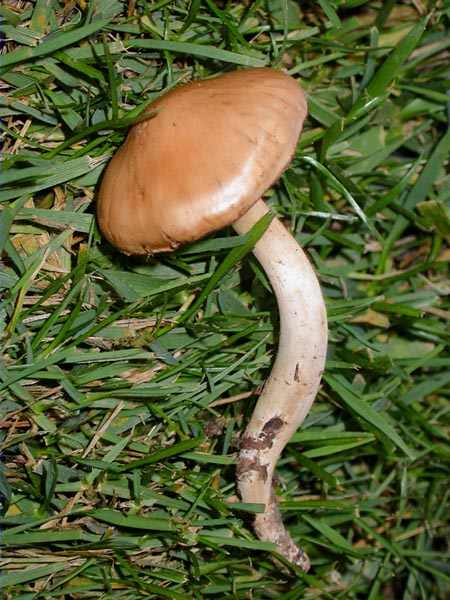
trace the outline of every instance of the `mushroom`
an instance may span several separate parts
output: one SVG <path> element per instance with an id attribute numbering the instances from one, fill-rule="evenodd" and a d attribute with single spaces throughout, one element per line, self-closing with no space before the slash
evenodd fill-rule
<path id="1" fill-rule="evenodd" d="M 125 254 L 146 255 L 169 251 L 231 224 L 239 235 L 248 232 L 269 210 L 261 197 L 280 176 L 293 156 L 307 111 L 305 97 L 297 81 L 281 72 L 266 68 L 235 71 L 224 75 L 183 85 L 165 94 L 149 106 L 155 116 L 132 127 L 124 143 L 114 156 L 104 175 L 98 197 L 98 222 L 105 237 Z M 237 468 L 237 484 L 243 503 L 263 503 L 264 511 L 255 515 L 254 528 L 260 539 L 274 542 L 280 554 L 306 571 L 309 567 L 309 558 L 294 542 L 284 527 L 272 487 L 274 469 L 282 450 L 306 416 L 316 396 L 324 366 L 327 342 L 326 310 L 317 277 L 302 249 L 278 219 L 274 218 L 254 248 L 254 254 L 267 274 L 277 299 L 280 315 L 280 333 L 278 353 L 271 373 L 257 402 L 253 415 L 241 440 Z"/>

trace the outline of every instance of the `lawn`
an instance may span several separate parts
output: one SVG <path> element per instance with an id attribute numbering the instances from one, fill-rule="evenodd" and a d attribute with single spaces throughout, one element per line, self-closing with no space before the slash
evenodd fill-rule
<path id="1" fill-rule="evenodd" d="M 448 162 L 450 151 L 450 4 L 445 0 L 382 1 L 324 0 L 297 3 L 292 0 L 219 1 L 209 0 L 6 0 L 1 4 L 0 107 L 2 147 L 0 202 L 0 397 L 1 591 L 8 600 L 87 599 L 216 599 L 445 600 L 450 595 L 448 555 L 450 360 L 448 350 L 450 227 Z M 103 168 L 150 102 L 176 85 L 241 67 L 279 67 L 300 81 L 308 97 L 309 114 L 292 164 L 264 198 L 306 251 L 317 272 L 325 295 L 329 322 L 328 358 L 321 388 L 309 416 L 287 446 L 277 467 L 275 486 L 286 528 L 312 559 L 308 574 L 277 557 L 271 544 L 256 539 L 250 522 L 260 506 L 242 504 L 236 492 L 235 467 L 239 441 L 277 352 L 278 311 L 268 280 L 250 251 L 255 240 L 226 230 L 164 256 L 138 260 L 122 255 L 103 239 L 95 220 L 96 195 Z"/>

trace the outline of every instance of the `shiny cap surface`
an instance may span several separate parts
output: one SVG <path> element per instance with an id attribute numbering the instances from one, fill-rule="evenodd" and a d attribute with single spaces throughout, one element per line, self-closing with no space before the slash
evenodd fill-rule
<path id="1" fill-rule="evenodd" d="M 262 68 L 237 71 L 210 79 L 193 82 L 170 91 L 151 104 L 147 110 L 156 111 L 155 116 L 132 127 L 124 143 L 111 160 L 104 175 L 99 192 L 97 212 L 100 228 L 109 241 L 127 254 L 150 254 L 174 249 L 181 244 L 191 242 L 232 223 L 245 213 L 279 177 L 292 158 L 307 110 L 305 97 L 297 81 L 279 71 Z"/>

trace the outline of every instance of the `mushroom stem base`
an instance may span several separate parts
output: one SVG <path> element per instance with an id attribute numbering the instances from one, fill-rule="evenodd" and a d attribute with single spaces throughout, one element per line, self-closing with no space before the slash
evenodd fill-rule
<path id="1" fill-rule="evenodd" d="M 280 317 L 280 336 L 277 356 L 271 373 L 258 400 L 253 415 L 241 440 L 237 471 L 238 488 L 243 502 L 265 504 L 264 512 L 256 515 L 254 525 L 258 537 L 275 543 L 280 554 L 306 571 L 309 567 L 309 559 L 290 537 L 283 524 L 272 488 L 272 481 L 275 465 L 283 449 L 308 413 L 317 393 L 326 358 L 327 336 L 326 309 L 317 277 L 302 249 L 278 219 L 274 218 L 266 231 L 254 247 L 254 254 L 264 269 L 270 281 L 278 302 Z M 233 226 L 240 235 L 245 233 L 269 211 L 261 199 L 242 217 Z"/>

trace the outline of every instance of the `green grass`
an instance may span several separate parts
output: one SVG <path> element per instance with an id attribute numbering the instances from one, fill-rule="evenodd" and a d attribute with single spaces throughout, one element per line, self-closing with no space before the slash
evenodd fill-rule
<path id="1" fill-rule="evenodd" d="M 0 112 L 3 143 L 0 200 L 0 416 L 2 517 L 0 584 L 4 597 L 16 600 L 110 598 L 231 599 L 435 600 L 448 598 L 450 571 L 447 560 L 449 466 L 448 431 L 450 361 L 448 353 L 449 175 L 449 3 L 438 0 L 408 2 L 349 0 L 296 3 L 290 0 L 256 0 L 252 2 L 108 0 L 9 2 L 0 7 L 6 44 L 0 57 Z M 151 262 L 140 262 L 120 255 L 101 238 L 94 219 L 96 184 L 108 160 L 151 99 L 179 83 L 249 65 L 282 67 L 299 79 L 308 95 L 310 113 L 294 162 L 266 198 L 310 254 L 326 296 L 330 327 L 329 357 L 321 391 L 303 427 L 295 434 L 277 468 L 277 492 L 288 529 L 307 551 L 314 567 L 307 576 L 279 563 L 270 544 L 256 540 L 249 524 L 259 505 L 243 505 L 236 494 L 234 467 L 238 441 L 277 349 L 277 309 L 267 280 L 250 252 L 260 231 L 241 238 L 227 231 Z"/>

